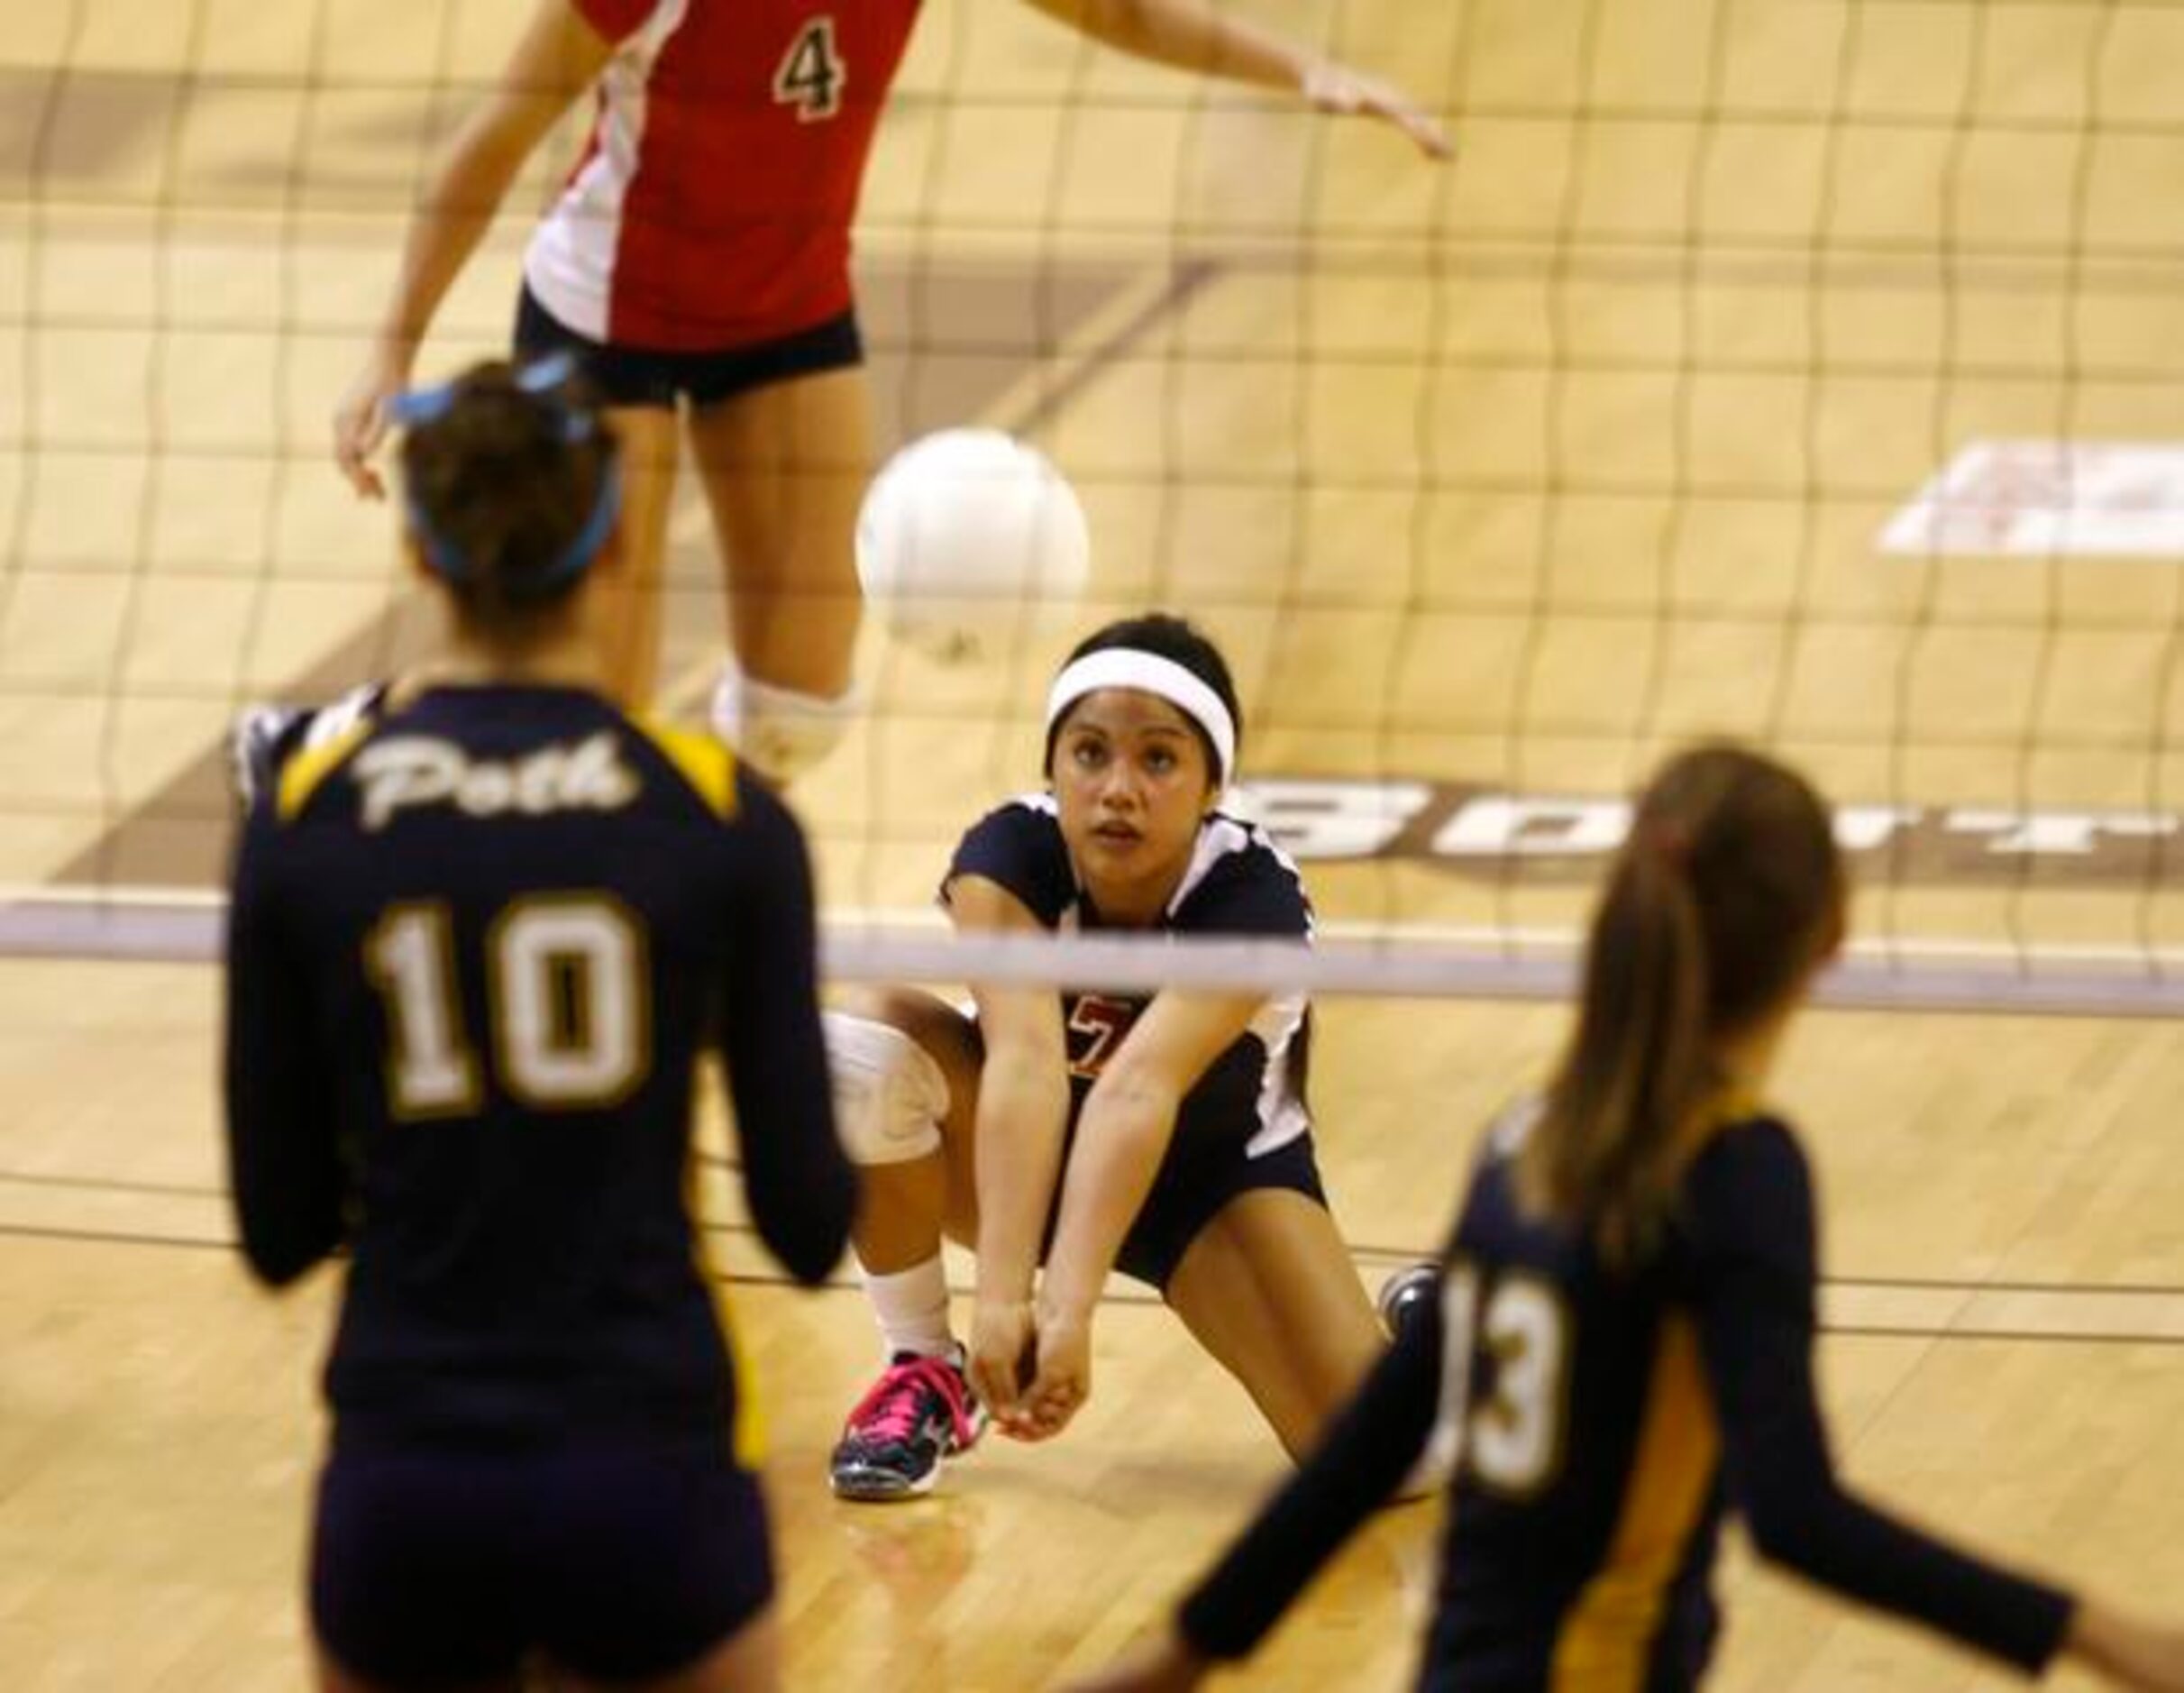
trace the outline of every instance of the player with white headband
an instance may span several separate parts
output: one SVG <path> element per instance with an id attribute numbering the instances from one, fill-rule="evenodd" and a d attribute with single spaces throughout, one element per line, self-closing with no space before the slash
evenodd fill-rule
<path id="1" fill-rule="evenodd" d="M 884 1372 L 851 1414 L 831 1465 L 837 1495 L 875 1501 L 927 1492 L 944 1457 L 970 1445 L 991 1413 L 1006 1433 L 1034 1441 L 1060 1432 L 1089 1394 L 1092 1317 L 1111 1269 L 1153 1286 L 1245 1387 L 1291 1453 L 1302 1453 L 1382 1350 L 1384 1335 L 1325 1204 L 1303 1093 L 1309 1025 L 1304 994 L 1163 991 L 1149 996 L 979 985 L 972 1015 L 919 991 L 866 992 L 827 1017 L 839 1128 L 867 1183 L 854 1240 L 887 1350 Z M 1313 920 L 1296 867 L 1262 831 L 1219 808 L 1236 767 L 1239 709 L 1227 664 L 1212 644 L 1183 620 L 1153 614 L 1111 624 L 1080 645 L 1052 686 L 1046 709 L 1046 792 L 1004 803 L 964 834 L 940 890 L 959 932 L 1135 931 L 1306 938 Z M 940 1250 L 944 1232 L 977 1251 L 976 1297 L 966 1350 L 953 1332 Z"/>

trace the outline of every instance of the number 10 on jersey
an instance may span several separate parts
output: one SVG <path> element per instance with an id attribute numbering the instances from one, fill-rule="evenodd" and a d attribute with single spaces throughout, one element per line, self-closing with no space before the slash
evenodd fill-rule
<path id="1" fill-rule="evenodd" d="M 501 1092 L 523 1105 L 543 1110 L 604 1109 L 621 1102 L 642 1083 L 650 1067 L 649 973 L 642 922 L 607 893 L 525 895 L 506 905 L 488 924 L 483 950 L 491 1079 Z M 390 905 L 369 931 L 363 947 L 365 974 L 384 1003 L 388 1029 L 386 1078 L 388 1113 L 398 1121 L 474 1114 L 485 1101 L 480 1055 L 463 1023 L 452 911 L 439 901 Z"/>

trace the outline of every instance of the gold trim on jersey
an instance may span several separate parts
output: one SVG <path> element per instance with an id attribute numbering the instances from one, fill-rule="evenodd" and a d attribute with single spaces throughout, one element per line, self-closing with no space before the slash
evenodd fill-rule
<path id="1" fill-rule="evenodd" d="M 277 792 L 277 818 L 283 823 L 294 820 L 319 787 L 378 726 L 376 718 L 361 718 L 321 746 L 300 747 L 281 768 Z"/>
<path id="2" fill-rule="evenodd" d="M 1558 1632 L 1550 1673 L 1552 1693 L 1639 1693 L 1645 1684 L 1649 1657 L 1658 1637 L 1668 1588 L 1685 1560 L 1715 1472 L 1720 1436 L 1705 1381 L 1695 1327 L 1687 1314 L 1671 1313 L 1662 1317 L 1644 1414 L 1631 1459 L 1622 1505 L 1604 1565 L 1583 1589 Z"/>
<path id="3" fill-rule="evenodd" d="M 694 792 L 720 819 L 733 818 L 736 810 L 735 756 L 726 745 L 711 735 L 676 728 L 649 717 L 632 715 L 627 721 L 670 761 Z"/>
<path id="4" fill-rule="evenodd" d="M 738 1467 L 755 1472 L 763 1463 L 767 1448 L 767 1427 L 757 1377 L 735 1317 L 725 1277 L 703 1224 L 702 1200 L 699 1189 L 698 1152 L 693 1133 L 685 1161 L 683 1187 L 686 1213 L 691 1221 L 692 1251 L 698 1271 L 707 1286 L 729 1359 L 735 1402 L 731 1431 L 731 1452 Z M 692 1119 L 699 1088 L 708 1079 L 703 1066 L 694 1066 Z"/>

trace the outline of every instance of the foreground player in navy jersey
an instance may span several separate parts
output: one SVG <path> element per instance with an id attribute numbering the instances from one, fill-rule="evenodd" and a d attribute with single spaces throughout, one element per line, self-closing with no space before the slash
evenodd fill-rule
<path id="1" fill-rule="evenodd" d="M 1740 1511 L 1761 1554 L 1853 1598 L 1923 1623 L 2028 1672 L 2067 1652 L 2131 1687 L 2184 1689 L 2184 1633 L 2150 1628 L 1949 1548 L 1852 1496 L 1836 1481 L 1811 1377 L 1817 1273 L 1814 1201 L 1805 1158 L 1792 1128 L 1760 1104 L 1778 1038 L 1844 932 L 1845 884 L 1826 810 L 1799 777 L 1752 753 L 1716 745 L 1675 758 L 1651 783 L 1594 920 L 1576 1036 L 1541 1099 L 1518 1103 L 1491 1131 L 1445 1259 L 1438 1298 L 1428 1298 L 1316 1452 L 1182 1607 L 1168 1638 L 1078 1693 L 1158 1693 L 1196 1687 L 1214 1662 L 1245 1657 L 1313 1574 L 1435 1441 L 1456 1463 L 1439 1585 L 1420 1685 L 1437 1693 L 1689 1689 L 1704 1676 L 1717 1627 L 1709 1577 L 1723 1512 Z"/>
<path id="2" fill-rule="evenodd" d="M 587 619 L 598 575 L 618 566 L 617 452 L 599 414 L 544 371 L 487 366 L 402 404 L 408 547 L 452 609 L 451 659 L 429 682 L 316 736 L 259 784 L 236 865 L 228 951 L 227 1103 L 233 1178 L 245 1253 L 260 1277 L 279 1286 L 344 1248 L 350 1259 L 343 1312 L 324 1374 L 334 1432 L 319 1493 L 310 1595 L 324 1688 L 510 1688 L 537 1658 L 565 1683 L 702 1692 L 775 1685 L 772 1574 L 748 1395 L 726 1341 L 685 1199 L 697 1060 L 711 1046 L 726 1057 L 753 1220 L 768 1247 L 800 1281 L 823 1278 L 846 1241 L 855 1179 L 836 1140 L 816 992 L 812 892 L 800 829 L 716 741 L 640 727 L 607 700 Z"/>
<path id="3" fill-rule="evenodd" d="M 943 1456 L 976 1438 L 984 1403 L 1018 1436 L 1056 1433 L 1089 1393 L 1092 1312 L 1111 1267 L 1157 1288 L 1212 1355 L 1242 1382 L 1291 1452 L 1303 1451 L 1380 1351 L 1384 1338 L 1324 1203 L 1303 1094 L 1309 1031 L 1304 995 L 1165 992 L 1149 996 L 976 987 L 974 1016 L 916 992 L 871 996 L 827 1017 L 844 1140 L 865 1168 L 866 1199 L 854 1240 L 890 1357 L 883 1375 L 851 1415 L 832 1464 L 833 1487 L 843 1496 L 886 1501 L 926 1491 Z M 1114 623 L 1081 645 L 1049 691 L 1046 766 L 1052 790 L 998 808 L 962 837 L 942 892 L 957 931 L 987 935 L 1070 929 L 1304 939 L 1312 920 L 1296 868 L 1258 829 L 1218 809 L 1236 766 L 1238 708 L 1227 666 L 1212 645 L 1181 619 L 1154 615 Z M 944 1229 L 978 1250 L 977 1297 L 967 1358 L 954 1340 L 939 1249 Z"/>

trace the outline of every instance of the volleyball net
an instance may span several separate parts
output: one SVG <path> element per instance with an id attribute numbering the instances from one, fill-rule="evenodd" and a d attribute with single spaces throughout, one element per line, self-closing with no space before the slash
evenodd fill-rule
<path id="1" fill-rule="evenodd" d="M 1002 426 L 1042 445 L 1081 490 L 1095 544 L 1085 601 L 1025 611 L 977 662 L 943 665 L 874 632 L 865 653 L 868 721 L 796 795 L 818 845 L 837 974 L 924 978 L 1060 966 L 945 954 L 925 910 L 957 831 L 994 800 L 1037 784 L 1045 680 L 1073 640 L 1109 615 L 1156 606 L 1193 616 L 1229 650 L 1247 707 L 1242 798 L 1299 859 L 1328 924 L 1316 963 L 1246 949 L 1079 956 L 1081 970 L 1307 978 L 1328 992 L 1561 993 L 1587 898 L 1649 765 L 1695 736 L 1742 736 L 1798 763 L 1835 800 L 1859 880 L 1860 947 L 1833 989 L 1860 1002 L 2166 1011 L 2179 1002 L 2184 523 L 2184 132 L 2164 69 L 2184 60 L 2184 14 L 2166 5 L 1811 4 L 1269 0 L 1234 10 L 1406 86 L 1456 136 L 1458 163 L 1425 164 L 1389 129 L 1121 59 L 1023 7 L 931 0 L 884 117 L 863 199 L 857 277 L 882 444 L 961 422 Z M 228 718 L 253 699 L 317 699 L 406 663 L 433 638 L 382 509 L 354 503 L 328 462 L 328 414 L 361 358 L 422 181 L 506 56 L 524 9 L 505 0 L 329 0 L 275 9 L 211 0 L 63 0 L 0 23 L 0 949 L 187 957 L 208 947 L 229 822 L 217 749 Z M 580 140 L 580 115 L 534 160 L 441 315 L 423 371 L 505 351 L 521 243 Z M 695 712 L 723 645 L 717 545 L 688 477 L 672 526 L 667 706 Z"/>

